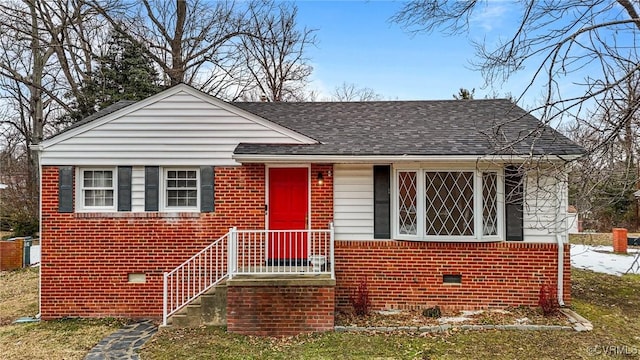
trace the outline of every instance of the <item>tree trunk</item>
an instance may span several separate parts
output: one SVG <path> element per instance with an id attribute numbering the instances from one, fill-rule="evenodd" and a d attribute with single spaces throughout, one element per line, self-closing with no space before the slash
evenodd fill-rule
<path id="1" fill-rule="evenodd" d="M 183 51 L 182 46 L 184 30 L 187 12 L 187 3 L 183 0 L 176 0 L 176 26 L 174 35 L 170 42 L 172 61 L 170 75 L 171 86 L 184 82 L 185 73 L 183 57 Z"/>

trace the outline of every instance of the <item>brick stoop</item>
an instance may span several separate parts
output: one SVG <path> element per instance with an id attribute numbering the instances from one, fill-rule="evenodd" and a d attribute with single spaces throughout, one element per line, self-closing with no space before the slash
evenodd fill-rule
<path id="1" fill-rule="evenodd" d="M 335 280 L 323 276 L 311 277 L 302 275 L 298 276 L 267 278 L 234 278 L 228 281 L 227 331 L 231 333 L 264 336 L 290 336 L 306 333 L 329 331 L 333 331 L 334 325 L 335 301 Z"/>
<path id="2" fill-rule="evenodd" d="M 167 319 L 167 326 L 182 327 L 197 327 L 205 325 L 210 326 L 226 326 L 227 322 L 227 288 L 226 284 L 219 284 L 192 301 L 192 302 Z"/>

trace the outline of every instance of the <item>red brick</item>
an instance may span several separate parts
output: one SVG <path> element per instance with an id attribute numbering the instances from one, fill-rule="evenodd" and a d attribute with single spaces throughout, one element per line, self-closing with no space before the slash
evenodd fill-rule
<path id="1" fill-rule="evenodd" d="M 473 243 L 418 242 L 385 240 L 363 241 L 336 241 L 335 249 L 336 277 L 336 306 L 344 311 L 350 308 L 349 297 L 363 279 L 367 280 L 373 309 L 394 308 L 418 309 L 438 305 L 445 308 L 463 308 L 467 309 L 514 306 L 537 306 L 539 289 L 544 284 L 557 285 L 557 244 L 534 244 L 518 242 Z M 565 303 L 570 304 L 570 269 L 569 246 L 564 245 L 564 277 L 563 290 Z M 462 283 L 458 285 L 441 283 L 444 274 L 462 275 Z"/>

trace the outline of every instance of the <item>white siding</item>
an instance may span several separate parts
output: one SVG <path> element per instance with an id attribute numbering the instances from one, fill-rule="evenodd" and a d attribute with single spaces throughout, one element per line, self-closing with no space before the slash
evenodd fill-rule
<path id="1" fill-rule="evenodd" d="M 187 91 L 179 91 L 121 116 L 105 122 L 48 146 L 42 154 L 42 165 L 211 165 L 215 166 L 238 165 L 231 157 L 234 149 L 239 142 L 258 143 L 298 143 L 302 142 L 289 136 L 276 125 L 270 126 L 267 122 L 256 121 L 249 116 L 240 116 L 217 105 L 215 101 L 208 101 Z"/>
<path id="2" fill-rule="evenodd" d="M 132 202 L 132 212 L 145 212 L 145 170 L 143 166 L 134 166 L 132 169 L 132 186 L 131 190 Z"/>
<path id="3" fill-rule="evenodd" d="M 559 230 L 564 242 L 566 242 L 567 236 L 567 218 L 568 192 L 566 184 L 558 174 L 551 172 L 547 173 L 543 171 L 528 171 L 525 189 L 524 219 L 524 242 L 557 242 L 556 234 Z M 561 189 L 559 193 L 558 189 L 559 185 Z"/>
<path id="4" fill-rule="evenodd" d="M 334 165 L 334 215 L 335 237 L 338 240 L 368 240 L 373 239 L 374 234 L 373 191 L 373 165 Z"/>

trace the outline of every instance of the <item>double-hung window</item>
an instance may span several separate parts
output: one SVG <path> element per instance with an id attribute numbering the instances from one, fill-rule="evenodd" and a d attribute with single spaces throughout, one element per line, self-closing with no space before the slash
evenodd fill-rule
<path id="1" fill-rule="evenodd" d="M 81 201 L 81 210 L 95 210 L 108 211 L 115 210 L 116 202 L 116 190 L 115 181 L 116 175 L 114 169 L 83 169 L 79 170 L 80 182 L 79 196 Z"/>
<path id="2" fill-rule="evenodd" d="M 197 211 L 199 208 L 199 171 L 196 169 L 164 169 L 164 209 L 170 211 Z"/>
<path id="3" fill-rule="evenodd" d="M 400 239 L 444 241 L 457 241 L 498 240 L 502 223 L 500 217 L 502 200 L 498 190 L 502 181 L 497 170 L 486 171 L 472 170 L 431 170 L 430 169 L 397 169 L 395 179 L 395 236 Z"/>

